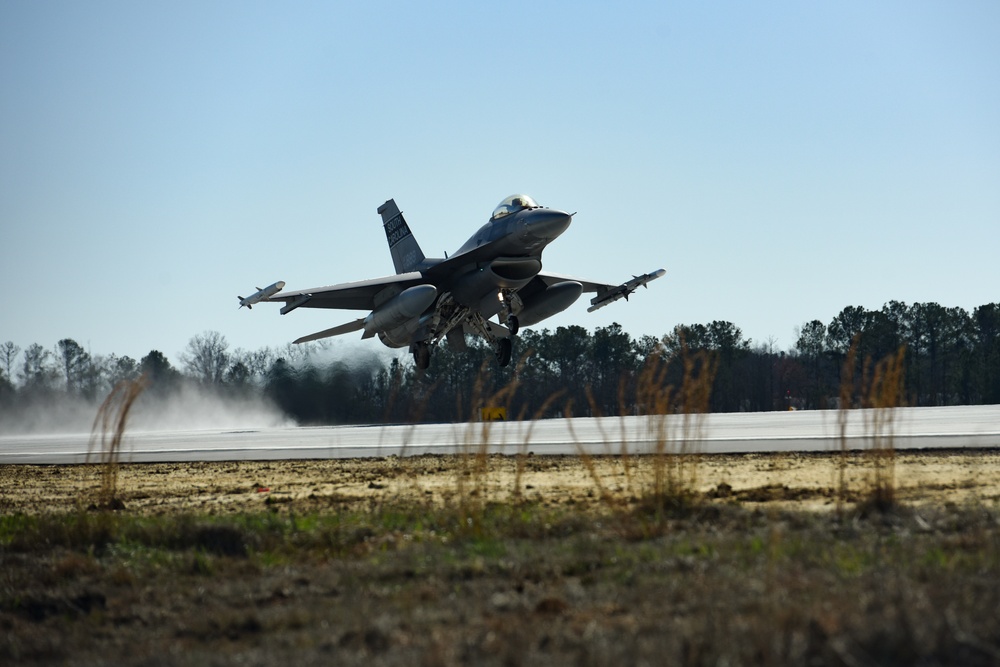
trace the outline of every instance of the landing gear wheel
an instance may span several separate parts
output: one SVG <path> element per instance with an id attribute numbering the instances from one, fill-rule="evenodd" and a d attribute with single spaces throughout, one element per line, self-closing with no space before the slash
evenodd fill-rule
<path id="1" fill-rule="evenodd" d="M 424 343 L 418 343 L 414 345 L 412 350 L 416 367 L 421 370 L 425 370 L 429 367 L 431 354 L 431 350 L 430 346 Z"/>
<path id="2" fill-rule="evenodd" d="M 517 316 L 511 315 L 506 319 L 506 324 L 509 331 L 512 336 L 517 334 L 519 329 L 519 322 Z"/>
<path id="3" fill-rule="evenodd" d="M 512 341 L 508 338 L 501 338 L 497 340 L 495 353 L 498 365 L 501 367 L 505 367 L 509 365 L 512 357 Z"/>

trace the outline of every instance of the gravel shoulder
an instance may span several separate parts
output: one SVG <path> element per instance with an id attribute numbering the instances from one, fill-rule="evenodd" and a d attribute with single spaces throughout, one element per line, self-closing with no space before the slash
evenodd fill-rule
<path id="1" fill-rule="evenodd" d="M 125 464 L 119 467 L 118 494 L 130 512 L 153 514 L 192 512 L 219 514 L 259 511 L 266 505 L 292 505 L 298 512 L 329 507 L 364 507 L 386 502 L 409 501 L 448 503 L 474 491 L 493 501 L 530 500 L 555 505 L 593 505 L 612 500 L 626 502 L 640 496 L 652 485 L 657 463 L 655 457 L 512 457 L 491 455 L 486 457 L 393 457 L 372 459 L 247 462 Z M 873 460 L 869 454 L 854 452 L 847 454 L 760 454 L 687 456 L 674 469 L 691 489 L 719 498 L 777 508 L 816 511 L 834 508 L 842 474 L 850 499 L 861 494 L 872 484 Z M 1000 450 L 935 450 L 897 452 L 890 462 L 898 499 L 913 505 L 978 502 L 995 503 L 1000 499 Z M 0 513 L 67 512 L 91 503 L 100 485 L 101 468 L 94 466 L 45 466 L 15 465 L 0 467 Z"/>

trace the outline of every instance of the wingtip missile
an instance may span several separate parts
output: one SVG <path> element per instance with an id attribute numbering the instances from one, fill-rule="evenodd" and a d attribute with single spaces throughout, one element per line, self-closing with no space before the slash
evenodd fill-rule
<path id="1" fill-rule="evenodd" d="M 285 285 L 285 281 L 278 281 L 264 288 L 257 288 L 256 292 L 248 297 L 238 296 L 240 309 L 245 306 L 252 311 L 252 305 L 267 299 L 283 289 Z"/>
<path id="2" fill-rule="evenodd" d="M 629 296 L 640 286 L 648 288 L 648 283 L 665 275 L 666 270 L 662 268 L 655 271 L 639 276 L 635 276 L 630 280 L 622 284 L 599 293 L 591 300 L 591 305 L 588 309 L 588 312 L 593 312 L 622 298 L 628 300 Z"/>

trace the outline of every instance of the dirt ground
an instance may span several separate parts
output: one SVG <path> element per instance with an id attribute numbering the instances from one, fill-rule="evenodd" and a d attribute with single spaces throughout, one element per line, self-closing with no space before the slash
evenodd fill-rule
<path id="1" fill-rule="evenodd" d="M 97 466 L 0 466 L 0 665 L 547 665 L 667 664 L 688 665 L 1000 665 L 1000 450 L 900 452 L 887 461 L 901 509 L 867 517 L 854 506 L 870 487 L 877 463 L 869 454 L 755 454 L 688 457 L 663 468 L 654 458 L 502 457 L 463 458 L 432 456 L 354 460 L 148 464 L 122 465 L 118 474 L 120 511 L 88 511 L 101 481 Z M 650 518 L 650 489 L 658 473 L 672 475 L 702 493 L 692 509 Z"/>
<path id="2" fill-rule="evenodd" d="M 383 502 L 412 500 L 447 502 L 471 493 L 501 502 L 517 497 L 557 505 L 629 501 L 651 485 L 656 463 L 651 457 L 526 457 L 522 459 L 498 456 L 466 460 L 435 456 L 397 458 L 256 462 L 128 464 L 119 467 L 118 494 L 129 511 L 147 514 L 186 512 L 218 514 L 258 511 L 265 505 L 291 505 L 298 511 L 328 507 L 362 507 Z M 869 487 L 873 473 L 872 457 L 856 452 L 842 457 L 838 454 L 753 454 L 686 457 L 673 471 L 693 488 L 721 500 L 785 509 L 821 510 L 834 508 L 842 474 L 850 499 Z M 899 500 L 913 505 L 979 502 L 990 504 L 1000 501 L 1000 450 L 939 450 L 895 453 L 890 466 Z M 97 466 L 11 466 L 0 466 L 0 513 L 67 512 L 92 502 L 101 481 Z"/>

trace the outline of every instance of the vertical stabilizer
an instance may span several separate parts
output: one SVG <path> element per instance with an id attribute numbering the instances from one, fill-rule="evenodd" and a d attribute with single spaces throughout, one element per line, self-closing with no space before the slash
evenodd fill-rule
<path id="1" fill-rule="evenodd" d="M 423 253 L 393 199 L 389 199 L 376 210 L 381 216 L 396 273 L 401 274 L 416 270 L 426 257 Z"/>

